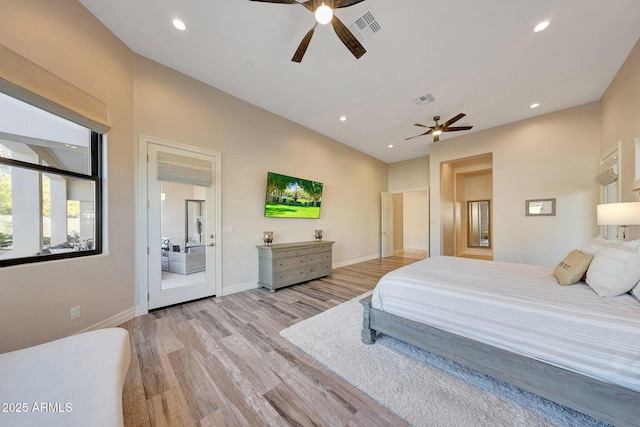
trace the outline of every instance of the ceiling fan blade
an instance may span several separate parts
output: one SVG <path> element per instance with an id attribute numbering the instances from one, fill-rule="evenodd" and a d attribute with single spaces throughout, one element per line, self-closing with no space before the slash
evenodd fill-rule
<path id="1" fill-rule="evenodd" d="M 366 53 L 366 50 L 361 44 L 342 22 L 334 15 L 331 22 L 334 29 L 336 33 L 340 39 L 356 58 L 358 59 Z"/>
<path id="2" fill-rule="evenodd" d="M 457 127 L 450 127 L 446 128 L 445 132 L 457 131 L 468 130 L 472 128 L 474 126 L 461 126 Z"/>
<path id="3" fill-rule="evenodd" d="M 438 142 L 439 140 L 439 135 L 435 135 L 433 141 L 434 142 Z"/>
<path id="4" fill-rule="evenodd" d="M 431 130 L 430 130 L 426 132 L 418 135 L 407 138 L 404 140 L 408 140 L 419 137 L 430 134 L 433 131 Z"/>
<path id="5" fill-rule="evenodd" d="M 442 124 L 443 128 L 444 126 L 445 128 L 461 119 L 461 118 L 465 117 L 466 114 L 461 113 Z"/>
<path id="6" fill-rule="evenodd" d="M 313 0 L 308 0 L 306 1 L 298 3 L 300 4 L 313 13 L 314 13 L 316 8 L 315 5 L 315 1 Z"/>
<path id="7" fill-rule="evenodd" d="M 293 57 L 291 61 L 299 63 L 301 62 L 310 42 L 312 37 L 314 33 L 315 28 L 317 27 L 317 22 L 312 29 L 308 31 L 308 32 L 304 37 L 297 49 Z"/>
<path id="8" fill-rule="evenodd" d="M 413 125 L 416 126 L 427 128 L 430 128 L 432 130 L 436 127 L 432 126 L 428 126 L 421 124 L 417 123 Z"/>
<path id="9" fill-rule="evenodd" d="M 361 2 L 365 0 L 334 0 L 333 4 L 333 8 L 335 9 L 339 8 L 343 8 L 351 6 Z"/>
<path id="10" fill-rule="evenodd" d="M 316 11 L 315 10 L 314 0 L 308 0 L 303 2 L 299 2 L 295 0 L 250 0 L 248 1 L 261 2 L 269 3 L 284 4 L 299 4 L 303 6 L 307 9 L 312 12 Z"/>

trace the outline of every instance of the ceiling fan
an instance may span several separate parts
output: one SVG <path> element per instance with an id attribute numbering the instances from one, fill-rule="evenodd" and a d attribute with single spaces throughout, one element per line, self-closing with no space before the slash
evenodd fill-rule
<path id="1" fill-rule="evenodd" d="M 362 45 L 342 22 L 333 13 L 334 9 L 349 7 L 365 0 L 326 0 L 326 5 L 324 0 L 310 0 L 299 2 L 295 0 L 249 0 L 259 2 L 289 4 L 300 4 L 310 11 L 315 14 L 316 22 L 303 38 L 292 59 L 293 62 L 301 62 L 316 28 L 319 24 L 324 25 L 330 22 L 339 38 L 354 56 L 358 59 L 367 52 Z"/>
<path id="2" fill-rule="evenodd" d="M 465 130 L 469 130 L 474 126 L 464 126 L 450 127 L 450 125 L 456 122 L 465 116 L 465 114 L 461 113 L 447 121 L 442 124 L 438 124 L 439 119 L 440 121 L 440 116 L 434 116 L 435 126 L 427 126 L 420 124 L 415 124 L 414 126 L 429 128 L 427 132 L 411 137 L 404 139 L 406 140 L 430 134 L 434 134 L 434 142 L 439 142 L 439 135 L 444 132 L 460 131 Z"/>

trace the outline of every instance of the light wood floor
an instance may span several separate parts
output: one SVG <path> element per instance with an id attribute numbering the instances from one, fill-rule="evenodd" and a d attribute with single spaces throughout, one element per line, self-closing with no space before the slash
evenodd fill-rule
<path id="1" fill-rule="evenodd" d="M 122 325 L 131 333 L 132 358 L 123 393 L 125 426 L 405 426 L 403 421 L 281 337 L 279 331 L 372 289 L 383 274 L 424 257 L 424 253 L 412 251 L 395 257 L 373 260 L 334 270 L 333 276 L 282 289 L 271 295 L 266 289 L 257 289 L 219 298 L 206 299 L 157 311 L 131 320 Z"/>

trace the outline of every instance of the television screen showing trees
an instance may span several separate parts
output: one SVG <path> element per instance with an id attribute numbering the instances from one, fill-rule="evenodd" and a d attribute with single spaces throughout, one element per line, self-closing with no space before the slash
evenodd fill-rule
<path id="1" fill-rule="evenodd" d="M 302 179 L 270 172 L 268 172 L 265 206 L 265 217 L 284 218 L 308 218 L 315 219 L 319 218 L 322 196 L 323 184 L 319 182 Z"/>

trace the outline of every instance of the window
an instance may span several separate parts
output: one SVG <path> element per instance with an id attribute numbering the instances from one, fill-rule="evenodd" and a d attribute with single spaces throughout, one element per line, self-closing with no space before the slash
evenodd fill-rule
<path id="1" fill-rule="evenodd" d="M 101 195 L 102 135 L 90 129 L 52 114 L 0 92 L 0 266 L 37 262 L 55 259 L 94 255 L 102 252 L 102 210 Z"/>

